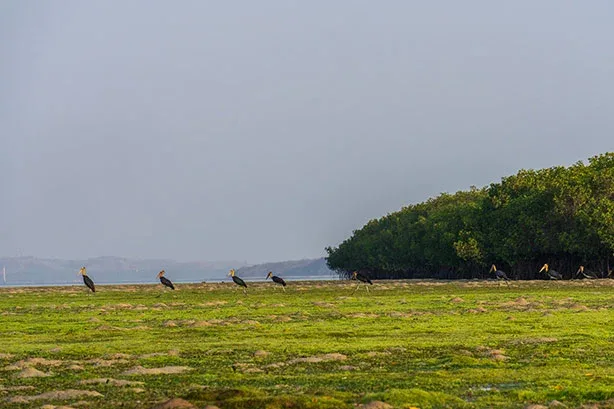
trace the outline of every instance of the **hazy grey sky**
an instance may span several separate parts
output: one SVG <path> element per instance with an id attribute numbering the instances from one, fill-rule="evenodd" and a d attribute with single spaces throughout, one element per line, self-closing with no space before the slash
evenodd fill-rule
<path id="1" fill-rule="evenodd" d="M 339 243 L 368 220 L 439 193 L 485 185 L 520 169 L 573 163 L 614 147 L 614 1 L 575 1 L 316 1 L 72 1 L 1 0 L 0 4 L 0 255 L 72 258 L 106 255 L 173 258 L 183 260 L 245 260 L 252 262 L 321 256 L 325 246 Z"/>

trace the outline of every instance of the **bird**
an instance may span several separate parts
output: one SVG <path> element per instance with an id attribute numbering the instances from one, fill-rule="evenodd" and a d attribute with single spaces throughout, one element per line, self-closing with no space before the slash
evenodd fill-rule
<path id="1" fill-rule="evenodd" d="M 269 271 L 265 279 L 271 278 L 273 282 L 274 282 L 281 285 L 283 290 L 285 291 L 286 282 L 280 277 L 274 275 L 273 276 L 271 271 Z"/>
<path id="2" fill-rule="evenodd" d="M 170 288 L 173 290 L 175 290 L 175 288 L 172 282 L 164 276 L 165 272 L 165 270 L 162 270 L 158 273 L 157 278 L 159 278 L 161 283 L 165 286 Z"/>
<path id="3" fill-rule="evenodd" d="M 598 278 L 596 274 L 595 273 L 585 269 L 583 265 L 581 265 L 577 271 L 574 277 L 576 277 L 581 274 L 584 277 L 588 279 L 594 279 Z"/>
<path id="4" fill-rule="evenodd" d="M 548 275 L 551 280 L 553 279 L 556 280 L 560 280 L 563 278 L 561 274 L 555 270 L 549 269 L 549 265 L 545 263 L 539 271 L 540 272 L 545 271 Z"/>
<path id="5" fill-rule="evenodd" d="M 246 283 L 240 278 L 235 275 L 235 270 L 233 269 L 231 269 L 228 275 L 231 276 L 234 283 L 242 287 L 244 287 L 243 292 L 246 293 L 246 290 L 245 290 L 247 287 Z"/>
<path id="6" fill-rule="evenodd" d="M 369 292 L 369 288 L 366 284 L 373 285 L 372 281 L 369 278 L 366 274 L 366 273 L 355 271 L 352 274 L 352 280 L 357 280 L 365 284 L 365 288 L 367 289 L 367 292 Z M 354 292 L 359 288 L 360 284 L 360 282 L 354 291 Z"/>
<path id="7" fill-rule="evenodd" d="M 80 273 L 83 277 L 84 284 L 94 293 L 95 293 L 95 287 L 94 283 L 90 277 L 87 274 L 86 268 L 84 266 L 80 268 Z"/>
<path id="8" fill-rule="evenodd" d="M 494 272 L 497 279 L 498 280 L 504 280 L 507 286 L 509 287 L 509 282 L 508 284 L 509 279 L 505 272 L 498 270 L 494 264 L 493 263 L 489 271 L 489 273 Z"/>

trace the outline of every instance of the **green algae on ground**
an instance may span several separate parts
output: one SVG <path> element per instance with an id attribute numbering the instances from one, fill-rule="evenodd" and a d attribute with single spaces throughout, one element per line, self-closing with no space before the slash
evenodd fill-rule
<path id="1" fill-rule="evenodd" d="M 99 292 L 90 295 L 81 287 L 0 289 L 0 340 L 0 406 L 11 408 L 38 408 L 45 404 L 83 405 L 91 409 L 112 407 L 147 408 L 172 397 L 181 397 L 200 407 L 213 403 L 223 408 L 350 408 L 373 401 L 382 401 L 398 408 L 492 407 L 515 408 L 558 401 L 571 408 L 591 403 L 605 407 L 614 403 L 614 280 L 563 282 L 513 282 L 510 289 L 490 281 L 396 281 L 376 283 L 368 294 L 349 282 L 290 282 L 285 293 L 268 283 L 249 284 L 247 296 L 228 283 L 179 285 L 177 292 L 163 291 L 160 285 L 99 286 Z M 74 397 L 48 392 L 76 390 L 101 393 Z M 21 377 L 21 372 L 32 368 L 46 376 Z"/>

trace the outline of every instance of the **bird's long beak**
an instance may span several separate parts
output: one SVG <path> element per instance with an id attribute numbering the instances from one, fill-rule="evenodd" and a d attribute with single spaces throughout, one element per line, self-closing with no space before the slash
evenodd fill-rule
<path id="1" fill-rule="evenodd" d="M 545 264 L 539 271 L 540 272 L 544 271 L 544 270 L 548 271 L 547 270 L 546 268 L 547 268 Z"/>
<path id="2" fill-rule="evenodd" d="M 492 265 L 489 271 L 490 272 L 496 271 L 494 270 L 496 269 L 495 265 Z"/>

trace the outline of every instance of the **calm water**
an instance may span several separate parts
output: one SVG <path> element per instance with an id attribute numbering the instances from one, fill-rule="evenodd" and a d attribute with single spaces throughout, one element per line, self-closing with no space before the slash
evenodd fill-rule
<path id="1" fill-rule="evenodd" d="M 83 285 L 83 282 L 80 278 L 73 281 L 50 283 L 35 283 L 21 282 L 0 284 L 0 288 L 5 287 L 51 287 L 77 285 Z M 334 281 L 340 279 L 335 275 L 311 275 L 309 276 L 300 276 L 284 277 L 284 280 L 289 282 L 296 281 Z M 125 285 L 148 284 L 159 284 L 159 280 L 141 281 L 129 281 L 94 281 L 98 285 Z M 190 280 L 186 281 L 176 280 L 171 280 L 177 284 L 210 283 L 231 282 L 233 281 L 229 276 L 224 278 L 209 278 L 205 280 L 199 281 Z M 247 282 L 265 282 L 265 280 L 257 278 L 243 278 Z"/>

